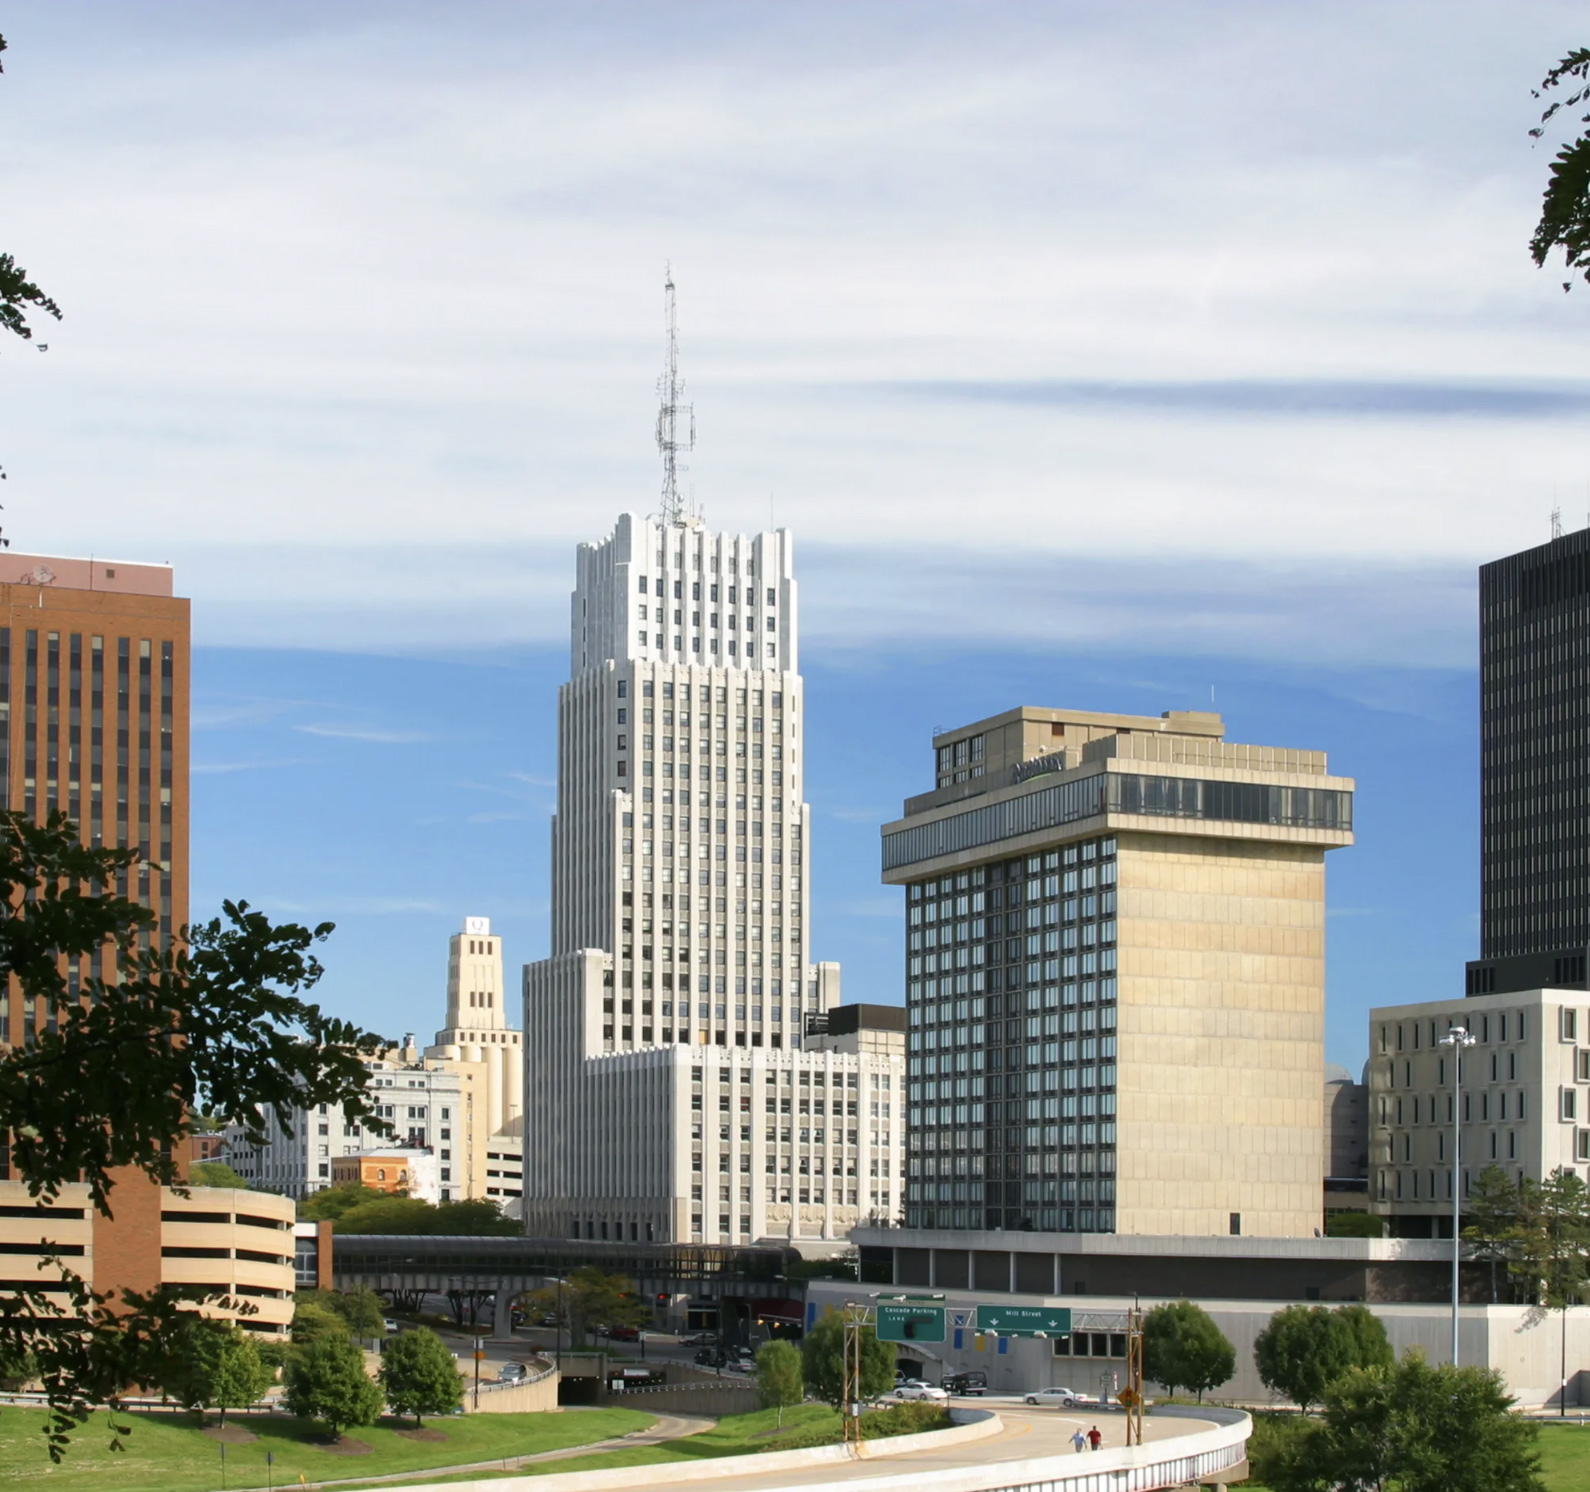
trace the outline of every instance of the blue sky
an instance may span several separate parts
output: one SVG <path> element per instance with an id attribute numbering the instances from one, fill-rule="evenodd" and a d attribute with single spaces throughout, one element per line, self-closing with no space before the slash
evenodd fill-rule
<path id="1" fill-rule="evenodd" d="M 651 442 L 663 262 L 673 260 L 700 440 L 688 481 L 715 527 L 791 526 L 799 541 L 816 848 L 814 948 L 844 961 L 851 996 L 897 995 L 897 931 L 876 878 L 876 822 L 925 781 L 930 728 L 1025 702 L 1150 711 L 1218 699 L 1236 739 L 1322 747 L 1360 783 L 1360 843 L 1331 866 L 1331 1056 L 1356 1064 L 1369 1003 L 1451 992 L 1474 945 L 1473 566 L 1590 514 L 1590 303 L 1524 254 L 1549 151 L 1528 142 L 1531 84 L 1584 34 L 1569 4 L 728 4 L 20 4 L 8 6 L 0 96 L 7 247 L 68 309 L 44 356 L 15 345 L 0 357 L 6 531 L 20 550 L 170 559 L 196 608 L 195 905 L 228 894 L 339 923 L 326 997 L 367 1022 L 424 1032 L 436 1024 L 446 933 L 466 911 L 501 919 L 514 958 L 544 947 L 551 726 L 574 544 L 654 501 L 659 475 Z"/>

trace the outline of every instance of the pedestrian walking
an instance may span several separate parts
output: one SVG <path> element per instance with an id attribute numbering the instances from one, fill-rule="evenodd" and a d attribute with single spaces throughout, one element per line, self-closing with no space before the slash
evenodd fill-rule
<path id="1" fill-rule="evenodd" d="M 1082 1453 L 1087 1445 L 1087 1436 L 1078 1426 L 1071 1437 L 1075 1453 Z"/>
<path id="2" fill-rule="evenodd" d="M 1092 1450 L 1098 1452 L 1101 1448 L 1103 1436 L 1095 1424 L 1088 1433 L 1087 1438 Z"/>

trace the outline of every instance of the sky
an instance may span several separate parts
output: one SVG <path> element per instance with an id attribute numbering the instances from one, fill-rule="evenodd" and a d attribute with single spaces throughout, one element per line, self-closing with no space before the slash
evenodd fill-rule
<path id="1" fill-rule="evenodd" d="M 5 17 L 3 244 L 67 310 L 33 348 L 0 347 L 4 530 L 19 551 L 170 560 L 195 609 L 194 912 L 239 895 L 280 914 L 337 921 L 322 994 L 337 1010 L 392 1032 L 440 1025 L 446 938 L 466 912 L 496 919 L 513 965 L 545 951 L 555 686 L 564 675 L 572 547 L 655 505 L 661 475 L 652 438 L 666 262 L 679 284 L 682 355 L 700 432 L 686 485 L 714 528 L 791 527 L 801 586 L 816 954 L 841 960 L 849 998 L 900 999 L 898 894 L 878 885 L 877 825 L 930 782 L 930 731 L 1023 703 L 1151 712 L 1217 704 L 1235 740 L 1320 748 L 1359 785 L 1357 845 L 1330 857 L 1328 1056 L 1356 1068 L 1370 1004 L 1454 995 L 1477 940 L 1474 566 L 1590 520 L 1590 286 L 1570 295 L 1525 252 L 1551 147 L 1529 141 L 1533 83 L 1585 34 L 1568 4 L 736 3 L 122 5 L 20 0 Z"/>

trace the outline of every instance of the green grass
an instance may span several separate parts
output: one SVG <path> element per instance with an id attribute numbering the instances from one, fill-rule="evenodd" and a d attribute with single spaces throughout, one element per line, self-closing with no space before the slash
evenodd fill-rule
<path id="1" fill-rule="evenodd" d="M 377 1475 L 506 1458 L 582 1445 L 645 1428 L 655 1417 L 630 1409 L 604 1409 L 553 1414 L 481 1414 L 427 1421 L 426 1428 L 441 1431 L 446 1441 L 408 1440 L 394 1421 L 350 1431 L 350 1437 L 371 1446 L 369 1454 L 339 1455 L 321 1445 L 304 1423 L 283 1417 L 230 1416 L 228 1420 L 258 1436 L 254 1443 L 226 1446 L 226 1485 L 232 1489 L 266 1485 L 266 1451 L 273 1452 L 275 1486 L 296 1482 L 301 1471 L 309 1481 Z M 209 1492 L 220 1487 L 220 1443 L 201 1433 L 185 1415 L 128 1415 L 124 1421 L 134 1426 L 121 1451 L 112 1453 L 107 1415 L 99 1414 L 73 1436 L 71 1448 L 61 1465 L 51 1464 L 40 1429 L 45 1415 L 35 1408 L 0 1408 L 0 1485 L 63 1492 Z"/>
<path id="2" fill-rule="evenodd" d="M 483 1473 L 427 1479 L 433 1481 L 484 1480 L 496 1475 L 526 1476 L 667 1464 L 833 1444 L 840 1439 L 841 1416 L 827 1405 L 809 1403 L 784 1410 L 782 1431 L 777 1430 L 777 1411 L 769 1409 L 721 1419 L 712 1429 L 690 1437 L 650 1446 L 641 1446 L 565 1458 L 504 1473 Z M 941 1408 L 931 1405 L 906 1404 L 862 1416 L 869 1438 L 945 1427 L 949 1421 Z"/>
<path id="3" fill-rule="evenodd" d="M 1567 1424 L 1542 1423 L 1538 1446 L 1541 1456 L 1543 1478 L 1551 1492 L 1581 1492 L 1590 1485 L 1590 1427 L 1582 1428 L 1571 1422 Z"/>

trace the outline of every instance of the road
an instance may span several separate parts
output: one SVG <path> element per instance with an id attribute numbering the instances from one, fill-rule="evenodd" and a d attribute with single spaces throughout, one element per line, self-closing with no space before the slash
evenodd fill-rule
<path id="1" fill-rule="evenodd" d="M 834 1483 L 864 1483 L 878 1478 L 965 1467 L 969 1462 L 1019 1461 L 1041 1456 L 1075 1455 L 1070 1439 L 1079 1426 L 1085 1433 L 1096 1423 L 1106 1448 L 1124 1446 L 1125 1417 L 1118 1413 L 1101 1415 L 1095 1420 L 1077 1412 L 1027 1407 L 1019 1402 L 969 1399 L 955 1401 L 960 1406 L 994 1408 L 1005 1424 L 1001 1434 L 966 1445 L 911 1452 L 875 1460 L 821 1465 L 788 1472 L 715 1477 L 701 1485 L 710 1492 L 762 1492 L 769 1488 L 826 1487 Z M 1181 1418 L 1156 1420 L 1151 1415 L 1144 1420 L 1146 1438 L 1151 1442 L 1215 1428 L 1214 1422 Z"/>

